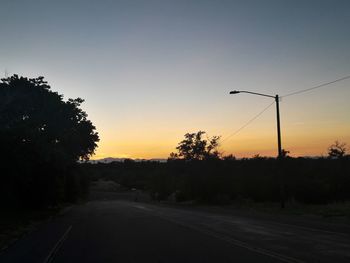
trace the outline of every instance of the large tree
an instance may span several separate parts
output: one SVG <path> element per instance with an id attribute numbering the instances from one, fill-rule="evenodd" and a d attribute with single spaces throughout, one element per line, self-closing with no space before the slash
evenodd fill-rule
<path id="1" fill-rule="evenodd" d="M 214 136 L 210 138 L 203 138 L 207 133 L 203 131 L 199 131 L 196 133 L 188 133 L 184 135 L 185 139 L 180 142 L 176 148 L 178 151 L 178 153 L 171 153 L 169 159 L 174 159 L 195 160 L 202 160 L 212 158 L 219 158 L 220 154 L 218 150 L 220 136 Z"/>
<path id="2" fill-rule="evenodd" d="M 52 91 L 43 77 L 31 79 L 15 75 L 11 77 L 2 79 L 0 83 L 0 132 L 1 158 L 7 171 L 6 178 L 2 178 L 2 182 L 6 182 L 17 188 L 18 192 L 26 192 L 29 188 L 38 189 L 46 187 L 50 184 L 55 187 L 60 173 L 64 173 L 79 160 L 86 160 L 93 154 L 99 140 L 98 134 L 94 125 L 87 118 L 87 114 L 79 107 L 83 101 L 81 98 L 64 100 L 62 95 Z"/>
<path id="3" fill-rule="evenodd" d="M 342 158 L 346 156 L 346 143 L 342 143 L 338 141 L 334 141 L 336 142 L 330 146 L 329 146 L 328 150 L 328 154 L 329 158 L 333 158 L 337 159 Z"/>

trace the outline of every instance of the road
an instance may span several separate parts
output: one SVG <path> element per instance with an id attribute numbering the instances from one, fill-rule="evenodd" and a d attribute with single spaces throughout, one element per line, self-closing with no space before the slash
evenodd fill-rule
<path id="1" fill-rule="evenodd" d="M 93 262 L 255 262 L 350 262 L 350 228 L 346 226 L 335 226 L 320 222 L 295 222 L 266 217 L 258 217 L 234 211 L 227 213 L 212 210 L 183 208 L 147 203 L 136 202 L 124 197 L 117 196 L 113 198 L 97 198 L 82 205 L 76 205 L 64 213 L 45 223 L 36 231 L 24 237 L 0 255 L 0 263 L 33 262 L 46 263 Z"/>

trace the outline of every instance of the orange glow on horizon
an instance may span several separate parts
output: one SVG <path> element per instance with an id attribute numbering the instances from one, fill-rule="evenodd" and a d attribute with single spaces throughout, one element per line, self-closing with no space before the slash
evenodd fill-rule
<path id="1" fill-rule="evenodd" d="M 237 134 L 230 136 L 258 111 L 245 106 L 249 114 L 242 116 L 237 108 L 234 113 L 223 115 L 221 110 L 210 117 L 199 113 L 193 115 L 182 112 L 176 115 L 170 115 L 164 114 L 160 111 L 150 116 L 137 115 L 132 119 L 127 119 L 121 126 L 116 122 L 111 123 L 101 120 L 101 124 L 97 119 L 97 126 L 101 139 L 93 159 L 100 159 L 109 157 L 138 159 L 167 158 L 171 152 L 176 152 L 176 147 L 187 132 L 196 132 L 200 130 L 206 131 L 208 136 L 222 135 L 219 151 L 226 155 L 232 154 L 238 158 L 249 157 L 256 155 L 273 157 L 277 156 L 277 143 L 275 111 L 272 107 L 262 116 Z M 349 153 L 350 135 L 350 125 L 348 118 L 346 104 L 339 103 L 340 108 L 335 107 L 339 104 L 332 103 L 330 108 L 320 105 L 313 107 L 295 107 L 296 101 L 284 101 L 281 105 L 282 148 L 290 152 L 290 156 L 296 157 L 301 156 L 326 156 L 328 147 L 337 140 L 347 144 Z M 340 98 L 345 98 L 346 93 Z"/>
<path id="2" fill-rule="evenodd" d="M 136 143 L 124 141 L 120 143 L 116 142 L 112 143 L 101 143 L 95 154 L 91 159 L 93 160 L 107 158 L 107 157 L 118 158 L 147 159 L 160 158 L 164 159 L 168 158 L 171 152 L 175 152 L 178 141 L 175 140 L 162 143 L 157 143 L 149 141 Z M 274 138 L 269 138 L 245 140 L 233 140 L 224 145 L 220 146 L 219 151 L 226 155 L 231 154 L 238 158 L 251 157 L 258 154 L 261 156 L 275 157 L 277 154 L 277 143 Z M 291 152 L 289 155 L 294 157 L 305 156 L 326 156 L 328 147 L 336 140 L 347 143 L 350 142 L 350 136 L 338 138 L 331 136 L 324 137 L 320 136 L 320 138 L 310 140 L 310 138 L 304 138 L 294 139 L 286 138 L 282 143 L 283 148 Z"/>

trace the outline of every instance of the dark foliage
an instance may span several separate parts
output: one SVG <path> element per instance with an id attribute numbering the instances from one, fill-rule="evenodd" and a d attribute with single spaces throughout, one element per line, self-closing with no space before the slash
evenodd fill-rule
<path id="1" fill-rule="evenodd" d="M 42 77 L 31 79 L 15 76 L 4 79 L 0 82 L 0 143 L 2 147 L 1 156 L 2 169 L 1 182 L 1 202 L 11 206 L 15 205 L 28 207 L 52 205 L 63 200 L 74 200 L 79 192 L 79 184 L 78 168 L 76 164 L 78 160 L 86 160 L 93 154 L 96 147 L 96 143 L 99 139 L 95 128 L 87 118 L 87 114 L 79 108 L 83 100 L 79 98 L 74 100 L 63 101 L 63 96 L 51 91 L 50 87 Z"/>
<path id="2" fill-rule="evenodd" d="M 180 142 L 176 148 L 178 151 L 178 153 L 171 153 L 169 159 L 173 160 L 173 159 L 196 160 L 201 160 L 213 158 L 219 158 L 220 154 L 217 149 L 219 145 L 220 136 L 214 136 L 211 138 L 204 139 L 203 137 L 207 133 L 203 131 L 199 131 L 196 133 L 188 133 L 184 135 L 185 139 Z"/>
<path id="3" fill-rule="evenodd" d="M 198 161 L 173 160 L 166 163 L 148 162 L 138 162 L 102 164 L 83 164 L 84 169 L 90 174 L 93 180 L 103 178 L 115 181 L 129 188 L 137 188 L 147 190 L 154 199 L 165 200 L 173 196 L 178 201 L 187 201 L 192 200 L 212 204 L 223 204 L 238 200 L 249 200 L 257 202 L 279 202 L 281 197 L 280 190 L 282 177 L 287 201 L 295 201 L 303 203 L 317 203 L 322 204 L 334 202 L 350 201 L 350 158 L 335 159 L 323 158 L 316 159 L 304 158 L 287 158 L 279 162 L 274 158 L 257 158 L 237 160 L 233 158 Z"/>
<path id="4" fill-rule="evenodd" d="M 331 145 L 328 149 L 328 156 L 331 158 L 341 158 L 345 157 L 346 153 L 346 144 L 344 143 L 338 142 L 340 141 L 335 141 L 335 143 Z"/>

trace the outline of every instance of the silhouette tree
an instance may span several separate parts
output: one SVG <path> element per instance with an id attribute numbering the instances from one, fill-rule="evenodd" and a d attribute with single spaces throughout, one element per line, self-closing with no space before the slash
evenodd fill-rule
<path id="1" fill-rule="evenodd" d="M 285 149 L 282 149 L 281 153 L 281 157 L 283 158 L 290 157 L 289 154 L 291 152 Z"/>
<path id="2" fill-rule="evenodd" d="M 63 101 L 63 96 L 51 91 L 49 86 L 42 76 L 33 80 L 15 75 L 5 79 L 0 84 L 0 128 L 2 144 L 10 146 L 7 152 L 8 155 L 11 151 L 16 156 L 21 152 L 34 151 L 45 159 L 58 157 L 73 161 L 80 159 L 87 159 L 93 154 L 98 142 L 99 138 L 94 126 L 87 118 L 87 114 L 79 108 L 83 100 L 79 98 Z"/>
<path id="3" fill-rule="evenodd" d="M 169 159 L 173 159 L 196 160 L 202 160 L 212 158 L 219 158 L 220 154 L 217 149 L 219 145 L 220 136 L 214 136 L 210 138 L 204 139 L 203 140 L 203 136 L 207 133 L 203 131 L 199 131 L 196 133 L 188 133 L 184 135 L 185 139 L 180 142 L 176 148 L 178 151 L 178 153 L 171 153 Z"/>
<path id="4" fill-rule="evenodd" d="M 7 183 L 14 182 L 18 191 L 25 195 L 28 189 L 32 188 L 31 195 L 37 195 L 32 191 L 44 192 L 48 189 L 56 188 L 59 183 L 64 184 L 64 179 L 58 181 L 58 176 L 68 172 L 69 168 L 79 160 L 87 160 L 93 154 L 99 140 L 98 134 L 90 120 L 87 119 L 87 115 L 80 107 L 83 100 L 79 98 L 64 101 L 62 95 L 52 91 L 43 77 L 31 79 L 14 75 L 12 77 L 1 79 L 0 86 L 0 132 L 1 158 L 7 166 Z M 43 193 L 41 199 L 47 197 Z"/>
<path id="5" fill-rule="evenodd" d="M 335 141 L 335 143 L 331 145 L 328 149 L 328 156 L 331 158 L 336 158 L 338 159 L 344 157 L 346 153 L 346 144 L 344 143 L 338 142 L 340 141 Z"/>

